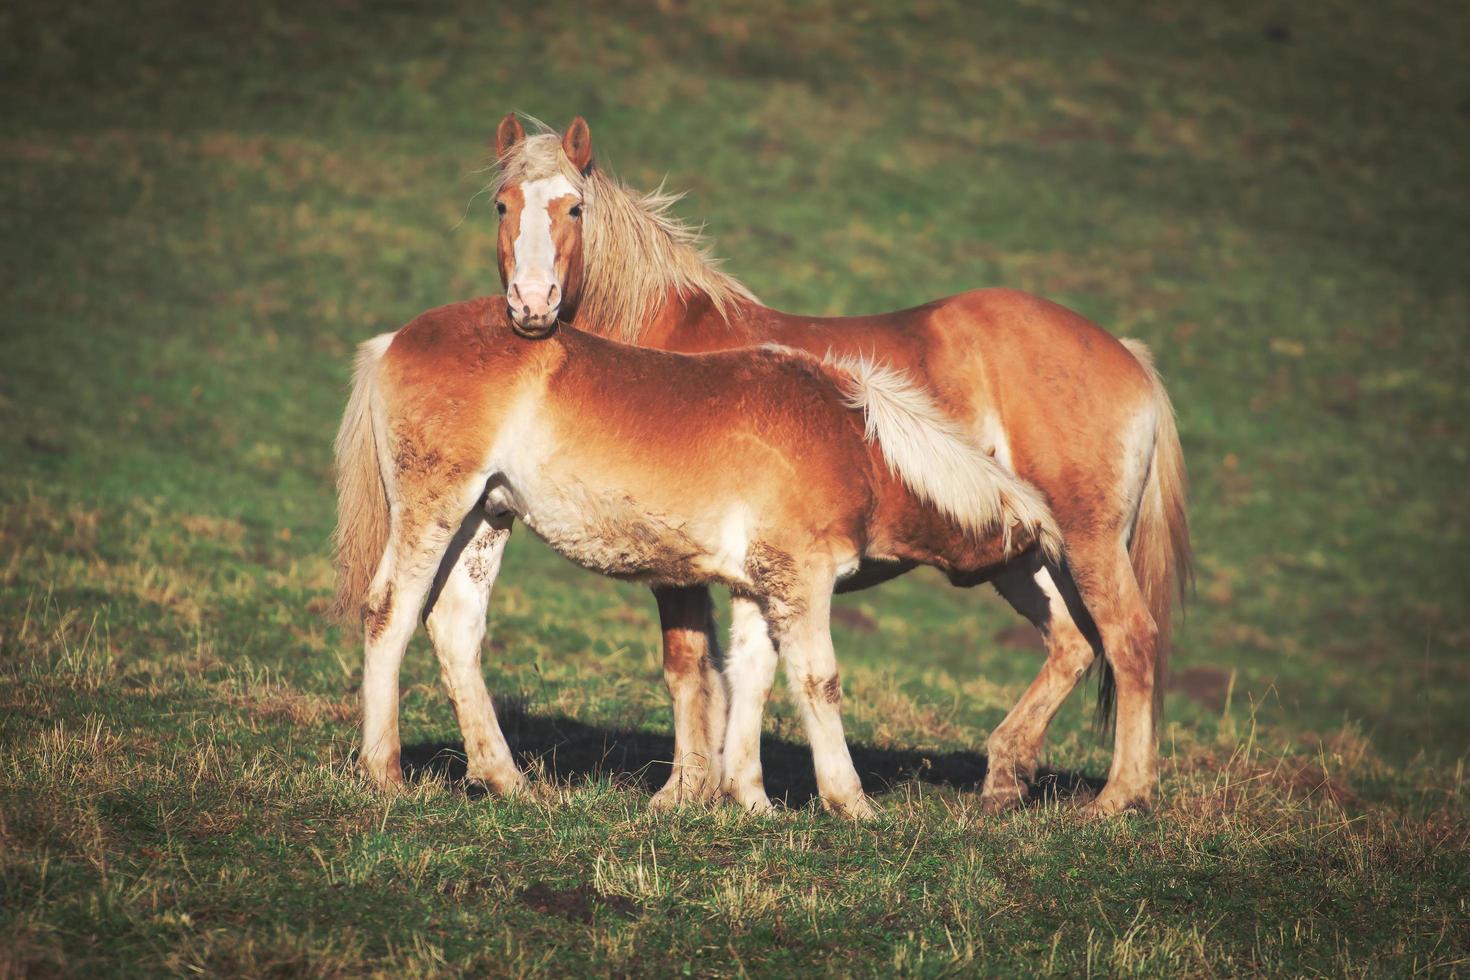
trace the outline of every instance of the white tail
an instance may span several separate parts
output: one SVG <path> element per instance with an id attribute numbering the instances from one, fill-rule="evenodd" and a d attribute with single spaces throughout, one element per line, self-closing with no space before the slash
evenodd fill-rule
<path id="1" fill-rule="evenodd" d="M 1010 472 L 968 439 L 962 429 L 943 412 L 926 390 L 895 369 L 862 357 L 828 357 L 824 362 L 845 377 L 844 394 L 848 405 L 864 413 L 867 437 L 879 445 L 888 464 L 910 490 L 956 520 L 962 526 L 977 536 L 1001 532 L 1008 552 L 1012 528 L 1018 525 L 1028 530 L 1048 557 L 1058 561 L 1062 550 L 1062 535 L 1041 492 Z"/>

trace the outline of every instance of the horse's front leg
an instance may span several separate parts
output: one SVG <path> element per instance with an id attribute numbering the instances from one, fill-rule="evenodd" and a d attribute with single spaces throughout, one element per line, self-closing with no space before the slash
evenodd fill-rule
<path id="1" fill-rule="evenodd" d="M 713 605 L 707 587 L 655 587 L 663 639 L 664 675 L 673 706 L 675 740 L 670 779 L 651 799 L 651 805 L 660 809 L 716 796 L 721 783 L 723 746 L 727 701 L 719 646 L 714 634 Z"/>
<path id="2" fill-rule="evenodd" d="M 426 623 L 441 669 L 441 678 L 463 735 L 467 762 L 467 778 L 484 784 L 491 792 L 507 796 L 527 789 L 527 780 L 515 763 L 500 726 L 481 669 L 481 644 L 485 633 L 488 602 L 510 534 L 512 519 L 507 515 L 489 515 L 477 509 L 465 519 L 442 564 L 431 595 Z"/>
<path id="3" fill-rule="evenodd" d="M 985 811 L 996 813 L 1024 804 L 1030 780 L 1034 777 L 1046 732 L 1058 710 L 1096 657 L 1092 646 L 1077 624 L 1057 584 L 1062 571 L 1046 567 L 1038 555 L 1033 554 L 1024 560 L 1012 563 L 993 580 L 998 591 L 1012 606 L 1043 632 L 1048 656 L 1036 678 L 991 735 L 987 744 L 988 762 L 981 800 Z"/>

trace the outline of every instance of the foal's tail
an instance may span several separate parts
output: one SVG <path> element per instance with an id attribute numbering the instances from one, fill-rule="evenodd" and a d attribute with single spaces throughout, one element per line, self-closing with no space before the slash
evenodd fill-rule
<path id="1" fill-rule="evenodd" d="M 828 358 L 827 363 L 843 376 L 843 388 L 848 406 L 864 411 L 867 437 L 878 444 L 889 466 L 917 496 L 929 501 L 978 536 L 1002 532 L 1008 552 L 1012 528 L 1021 526 L 1051 560 L 1060 559 L 1063 538 L 1047 503 L 1039 490 L 1014 475 L 969 440 L 961 428 L 935 403 L 929 392 L 897 370 L 862 357 Z"/>
<path id="2" fill-rule="evenodd" d="M 1128 551 L 1138 585 L 1158 629 L 1155 657 L 1155 698 L 1162 698 L 1165 669 L 1170 648 L 1173 608 L 1176 592 L 1182 605 L 1193 579 L 1192 554 L 1186 504 L 1186 473 L 1173 407 L 1156 369 L 1148 347 L 1140 342 L 1126 339 L 1122 341 L 1150 378 L 1156 410 L 1153 456 Z"/>
<path id="3" fill-rule="evenodd" d="M 350 396 L 335 442 L 338 521 L 334 536 L 334 563 L 337 574 L 337 590 L 330 616 L 343 623 L 358 622 L 362 605 L 386 547 L 389 531 L 389 507 L 373 419 L 380 359 L 391 342 L 392 334 L 383 334 L 358 346 Z"/>

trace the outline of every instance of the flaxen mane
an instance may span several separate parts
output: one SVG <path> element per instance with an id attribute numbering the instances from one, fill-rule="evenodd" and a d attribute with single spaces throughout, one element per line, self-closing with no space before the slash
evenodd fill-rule
<path id="1" fill-rule="evenodd" d="M 579 320 L 612 339 L 634 344 L 659 313 L 671 290 L 683 295 L 704 293 L 722 317 L 727 319 L 732 305 L 741 301 L 758 302 L 747 287 L 718 269 L 699 232 L 668 212 L 682 195 L 659 190 L 638 194 L 604 173 L 593 163 L 585 174 L 578 172 L 567 159 L 557 135 L 546 131 L 519 141 L 498 163 L 499 171 L 494 191 L 509 184 L 562 175 L 578 189 L 584 199 L 583 260 L 585 265 Z"/>

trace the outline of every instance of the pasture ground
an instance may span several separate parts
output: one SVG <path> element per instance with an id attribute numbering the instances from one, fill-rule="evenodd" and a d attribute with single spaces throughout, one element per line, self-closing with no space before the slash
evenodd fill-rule
<path id="1" fill-rule="evenodd" d="M 18 1 L 0 20 L 0 974 L 916 973 L 1450 974 L 1470 963 L 1470 830 L 1463 770 L 1470 737 L 1467 380 L 1470 26 L 1459 4 L 1087 4 L 1056 0 L 984 7 L 933 0 L 890 10 L 834 2 L 540 4 L 499 16 L 484 5 L 134 3 Z M 560 791 L 555 803 L 486 800 L 456 784 L 458 736 L 422 638 L 405 664 L 404 734 L 418 775 L 402 798 L 375 795 L 351 772 L 360 648 L 318 617 L 329 589 L 330 455 L 352 344 L 434 305 L 497 290 L 482 141 L 510 107 L 561 123 L 582 112 L 609 169 L 645 188 L 667 175 L 734 271 L 772 304 L 817 312 L 876 311 L 990 283 L 1034 289 L 1154 347 L 1178 408 L 1191 475 L 1200 585 L 1179 642 L 1166 718 L 1160 805 L 1152 816 L 1085 825 L 1073 813 L 1109 760 L 1080 693 L 1058 719 L 1039 803 L 998 819 L 977 811 L 985 737 L 1040 665 L 1030 633 L 989 591 L 956 592 L 926 574 L 839 601 L 836 626 L 852 742 L 882 818 L 850 827 L 810 805 L 810 768 L 790 705 L 774 699 L 765 744 L 771 785 L 792 810 L 767 820 L 718 809 L 652 815 L 645 806 L 671 748 L 648 594 L 581 573 L 518 532 L 495 598 L 485 666 L 513 744 Z"/>

